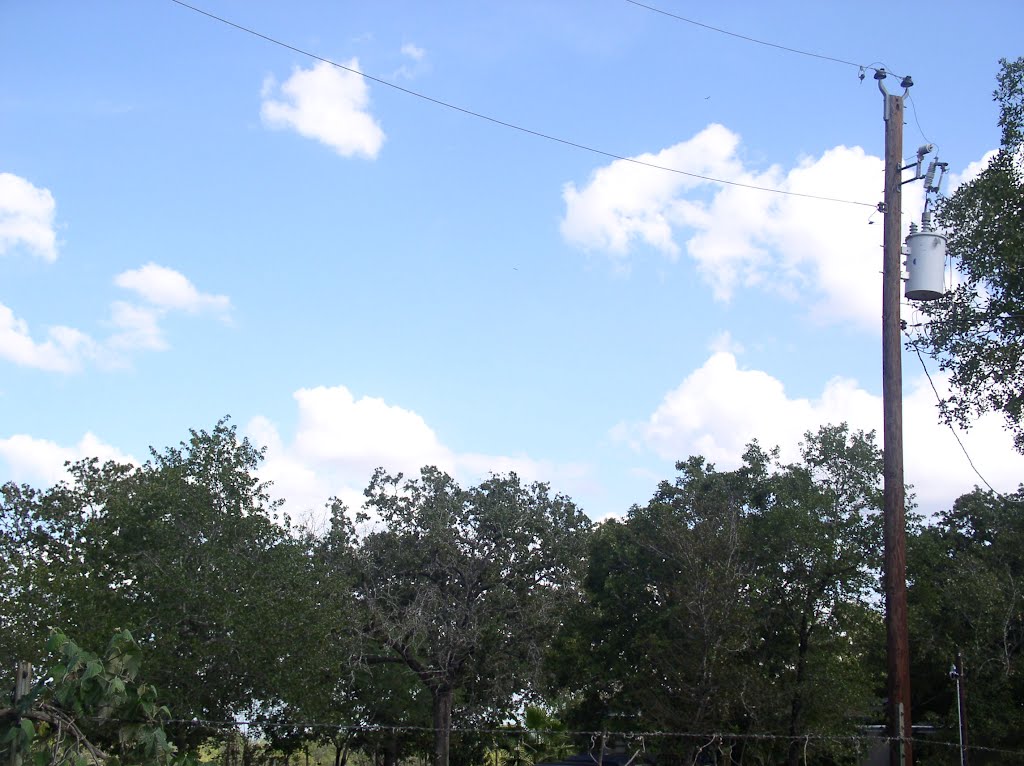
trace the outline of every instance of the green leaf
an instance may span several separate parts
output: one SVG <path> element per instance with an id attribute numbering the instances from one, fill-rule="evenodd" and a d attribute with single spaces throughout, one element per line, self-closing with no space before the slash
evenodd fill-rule
<path id="1" fill-rule="evenodd" d="M 89 680 L 99 675 L 103 672 L 103 664 L 98 660 L 91 660 L 86 665 L 85 671 L 81 677 L 81 681 L 84 682 Z"/>

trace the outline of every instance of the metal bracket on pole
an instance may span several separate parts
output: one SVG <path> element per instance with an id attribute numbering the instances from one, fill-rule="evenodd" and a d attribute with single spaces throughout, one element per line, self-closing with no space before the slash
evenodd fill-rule
<path id="1" fill-rule="evenodd" d="M 886 70 L 883 68 L 875 70 L 874 78 L 876 81 L 879 89 L 883 96 L 883 119 L 888 122 L 890 114 L 889 94 L 883 83 L 887 76 Z"/>

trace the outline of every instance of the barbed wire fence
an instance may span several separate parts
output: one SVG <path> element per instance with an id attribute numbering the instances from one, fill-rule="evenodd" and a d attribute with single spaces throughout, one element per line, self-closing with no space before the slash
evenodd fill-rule
<path id="1" fill-rule="evenodd" d="M 703 749 L 749 743 L 801 744 L 806 752 L 811 747 L 825 745 L 841 745 L 857 747 L 863 750 L 881 745 L 888 745 L 893 739 L 882 733 L 843 734 L 805 733 L 792 735 L 767 732 L 697 731 L 526 728 L 521 726 L 454 726 L 450 730 L 453 735 L 467 735 L 505 739 L 547 737 L 568 737 L 591 742 L 593 752 L 599 742 L 610 743 L 615 741 L 639 747 L 629 763 L 636 761 L 639 754 L 651 745 L 673 741 L 684 742 Z M 167 726 L 199 727 L 214 732 L 241 734 L 266 734 L 269 730 L 285 728 L 308 732 L 311 737 L 316 733 L 361 734 L 434 734 L 433 726 L 360 723 L 343 724 L 315 721 L 278 721 L 261 719 L 211 720 L 192 718 L 188 719 L 170 719 L 164 722 Z M 969 753 L 994 755 L 1015 760 L 1000 763 L 1024 763 L 1024 751 L 974 744 L 965 747 Z M 905 739 L 909 742 L 932 749 L 960 750 L 961 746 L 958 741 L 944 739 L 940 736 L 916 735 Z M 107 723 L 134 724 L 138 721 L 102 719 Z"/>

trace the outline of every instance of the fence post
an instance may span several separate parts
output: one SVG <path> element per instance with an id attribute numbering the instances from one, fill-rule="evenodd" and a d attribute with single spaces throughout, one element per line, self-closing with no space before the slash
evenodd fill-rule
<path id="1" fill-rule="evenodd" d="M 32 680 L 32 667 L 31 663 L 24 661 L 19 661 L 16 666 L 15 685 L 13 700 L 16 709 L 21 699 L 28 694 L 31 688 Z M 11 743 L 11 766 L 21 766 L 22 759 L 16 741 Z"/>

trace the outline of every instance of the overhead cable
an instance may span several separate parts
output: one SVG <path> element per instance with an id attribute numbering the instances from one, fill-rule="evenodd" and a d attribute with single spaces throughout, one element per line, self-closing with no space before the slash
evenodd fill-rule
<path id="1" fill-rule="evenodd" d="M 757 44 L 793 53 L 854 67 L 860 70 L 885 71 L 877 69 L 873 64 L 865 65 L 856 62 L 787 46 L 756 38 L 711 25 L 686 17 L 634 0 L 626 0 L 628 3 L 677 20 L 715 32 Z M 890 71 L 888 73 L 902 80 L 902 77 Z"/>
<path id="2" fill-rule="evenodd" d="M 607 151 L 574 141 L 562 138 L 487 115 L 413 90 L 365 73 L 309 51 L 295 46 L 187 3 L 182 0 L 170 0 L 175 4 L 254 36 L 284 48 L 379 84 L 437 105 L 498 125 L 540 138 L 616 160 L 714 183 L 781 195 L 836 203 L 875 208 L 875 203 L 804 193 L 723 179 L 670 167 Z"/>
<path id="3" fill-rule="evenodd" d="M 976 466 L 952 423 L 947 422 L 947 424 L 964 454 L 970 466 L 982 482 L 998 497 L 1002 497 L 1002 494 L 997 491 L 993 487 L 980 472 Z M 942 406 L 943 402 L 942 398 L 937 389 L 918 347 L 909 334 L 905 334 L 914 350 L 940 407 Z"/>

